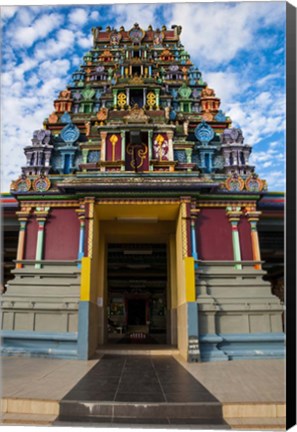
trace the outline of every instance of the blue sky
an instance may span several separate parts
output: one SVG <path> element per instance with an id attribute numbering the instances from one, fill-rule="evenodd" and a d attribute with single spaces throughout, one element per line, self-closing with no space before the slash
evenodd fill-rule
<path id="1" fill-rule="evenodd" d="M 267 179 L 269 191 L 284 191 L 285 128 L 285 2 L 209 3 L 120 4 L 97 6 L 68 5 L 64 6 L 1 6 L 2 36 L 2 57 L 1 104 L 2 118 L 1 127 L 2 159 L 1 192 L 9 191 L 10 182 L 18 177 L 25 162 L 23 148 L 31 143 L 33 131 L 42 127 L 43 120 L 53 111 L 53 101 L 71 80 L 71 74 L 78 68 L 83 56 L 92 46 L 91 28 L 95 26 L 109 26 L 131 28 L 136 21 L 145 30 L 150 23 L 154 28 L 174 24 L 183 25 L 181 39 L 193 62 L 201 70 L 204 79 L 221 99 L 221 108 L 233 121 L 233 125 L 242 128 L 245 142 L 253 146 L 251 161 L 260 177 Z"/>

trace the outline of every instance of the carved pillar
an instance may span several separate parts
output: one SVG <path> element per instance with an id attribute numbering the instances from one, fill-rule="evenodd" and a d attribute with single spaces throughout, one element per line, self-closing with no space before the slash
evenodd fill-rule
<path id="1" fill-rule="evenodd" d="M 241 208 L 239 207 L 234 206 L 230 207 L 227 207 L 226 212 L 232 227 L 232 237 L 233 249 L 234 261 L 239 262 L 235 264 L 235 268 L 238 269 L 242 269 L 242 265 L 240 263 L 241 259 L 240 242 L 238 228 L 238 223 L 240 219 L 241 213 L 242 215 Z"/>
<path id="2" fill-rule="evenodd" d="M 259 238 L 257 228 L 257 223 L 262 212 L 258 211 L 257 212 L 255 207 L 246 207 L 245 212 L 245 214 L 247 217 L 251 227 L 251 236 L 252 246 L 253 260 L 256 261 L 261 261 L 260 247 L 259 242 Z M 257 270 L 261 270 L 262 268 L 261 264 L 259 263 L 260 264 L 255 264 L 254 267 Z"/>
<path id="3" fill-rule="evenodd" d="M 93 253 L 93 241 L 94 221 L 94 209 L 95 199 L 92 197 L 85 199 L 85 204 L 87 204 L 88 205 L 86 219 L 87 217 L 88 223 L 88 243 L 87 256 L 92 259 Z"/>
<path id="4" fill-rule="evenodd" d="M 29 215 L 30 215 L 31 207 L 27 207 L 29 208 L 25 208 L 20 211 L 16 212 L 16 214 L 20 223 L 19 237 L 18 239 L 17 258 L 16 256 L 17 261 L 22 260 L 24 257 L 25 240 L 26 236 L 26 226 Z M 21 268 L 24 266 L 20 263 L 16 263 L 16 268 Z"/>
<path id="5" fill-rule="evenodd" d="M 145 88 L 143 88 L 143 106 L 147 105 L 146 104 L 146 93 L 147 89 Z"/>
<path id="6" fill-rule="evenodd" d="M 117 110 L 117 95 L 118 91 L 117 89 L 113 89 L 113 100 L 114 110 Z"/>
<path id="7" fill-rule="evenodd" d="M 89 153 L 89 149 L 82 149 L 82 160 L 83 164 L 87 164 L 88 154 Z M 86 172 L 86 168 L 83 168 L 83 172 Z"/>
<path id="8" fill-rule="evenodd" d="M 130 93 L 129 88 L 126 88 L 126 103 L 128 107 L 130 104 Z"/>
<path id="9" fill-rule="evenodd" d="M 192 203 L 190 212 L 191 216 L 191 230 L 192 250 L 192 255 L 195 261 L 195 269 L 199 268 L 198 267 L 198 253 L 196 235 L 196 220 L 200 211 L 200 209 L 196 209 L 195 203 Z"/>
<path id="10" fill-rule="evenodd" d="M 78 256 L 78 260 L 81 260 L 84 256 L 84 249 L 85 229 L 85 207 L 83 203 L 80 208 L 75 210 L 78 215 L 78 216 L 80 223 L 80 234 L 79 239 Z M 81 268 L 81 264 L 79 261 L 78 266 L 78 268 Z"/>
<path id="11" fill-rule="evenodd" d="M 36 219 L 38 223 L 38 231 L 37 238 L 36 253 L 35 260 L 37 261 L 41 261 L 43 257 L 44 239 L 44 230 L 45 224 L 49 211 L 50 207 L 36 207 L 35 213 Z M 34 268 L 40 269 L 41 267 L 41 263 L 36 263 Z"/>
<path id="12" fill-rule="evenodd" d="M 173 133 L 172 131 L 168 131 L 167 133 L 168 141 L 168 149 L 169 147 L 168 153 L 168 157 L 169 161 L 173 161 L 174 160 L 173 143 Z"/>
<path id="13" fill-rule="evenodd" d="M 153 132 L 154 131 L 150 130 L 148 132 L 148 143 L 149 159 L 149 170 L 153 170 L 153 165 L 152 167 L 151 163 L 150 163 L 153 157 L 153 141 L 152 143 Z"/>
<path id="14" fill-rule="evenodd" d="M 122 131 L 121 134 L 121 160 L 124 161 L 125 161 L 125 155 L 126 139 L 126 131 Z M 125 169 L 125 164 L 122 164 L 121 166 L 121 170 L 124 171 Z"/>
<path id="15" fill-rule="evenodd" d="M 103 131 L 100 132 L 101 140 L 101 156 L 100 160 L 103 161 L 107 160 L 106 159 L 106 142 L 107 132 Z M 101 166 L 101 171 L 105 171 L 105 167 Z"/>
<path id="16" fill-rule="evenodd" d="M 236 150 L 232 150 L 233 164 L 233 165 L 237 165 L 238 163 L 237 158 L 237 154 Z"/>
<path id="17" fill-rule="evenodd" d="M 156 108 L 158 111 L 159 107 L 159 99 L 160 89 L 155 89 L 156 101 Z"/>

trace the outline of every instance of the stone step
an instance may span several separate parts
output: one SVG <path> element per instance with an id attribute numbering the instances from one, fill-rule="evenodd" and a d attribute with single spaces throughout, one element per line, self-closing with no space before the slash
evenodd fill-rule
<path id="1" fill-rule="evenodd" d="M 106 420 L 115 421 L 115 419 L 148 419 L 152 420 L 167 419 L 178 419 L 185 422 L 189 420 L 194 420 L 202 422 L 211 419 L 213 423 L 221 424 L 225 424 L 222 415 L 222 408 L 221 403 L 217 402 L 173 403 L 128 402 L 99 402 L 77 401 L 62 400 L 60 403 L 60 414 L 57 421 L 68 419 L 70 422 L 75 412 L 75 417 L 79 417 L 87 419 Z"/>
<path id="2" fill-rule="evenodd" d="M 111 417 L 101 417 L 93 416 L 88 418 L 82 417 L 72 417 L 70 421 L 69 418 L 64 419 L 61 415 L 53 424 L 55 426 L 69 427 L 70 426 L 78 426 L 82 427 L 87 426 L 92 427 L 96 427 L 100 424 L 101 427 L 124 427 L 145 428 L 143 427 L 151 428 L 158 427 L 158 429 L 166 428 L 166 429 L 171 427 L 175 429 L 177 427 L 187 429 L 191 427 L 195 429 L 202 430 L 208 429 L 211 430 L 225 430 L 230 428 L 226 423 L 210 418 L 201 419 L 169 418 L 160 418 L 156 419 L 150 418 L 144 418 L 120 417 L 112 419 Z"/>
<path id="3" fill-rule="evenodd" d="M 255 418 L 247 417 L 241 417 L 239 418 L 230 418 L 226 419 L 226 421 L 232 429 L 236 429 L 237 430 L 241 429 L 246 430 L 246 429 L 251 430 L 286 430 L 286 421 L 284 417 L 280 418 L 262 417 L 253 417 Z"/>
<path id="4" fill-rule="evenodd" d="M 109 354 L 116 355 L 138 355 L 152 356 L 150 355 L 157 356 L 157 355 L 164 356 L 170 356 L 179 354 L 179 350 L 176 348 L 155 346 L 145 345 L 136 345 L 123 345 L 120 347 L 116 346 L 106 347 L 100 348 L 96 350 L 96 354 L 99 355 Z"/>
<path id="5" fill-rule="evenodd" d="M 19 425 L 48 426 L 52 424 L 58 416 L 54 414 L 43 414 L 21 413 L 4 413 L 1 419 L 1 424 L 14 425 Z"/>

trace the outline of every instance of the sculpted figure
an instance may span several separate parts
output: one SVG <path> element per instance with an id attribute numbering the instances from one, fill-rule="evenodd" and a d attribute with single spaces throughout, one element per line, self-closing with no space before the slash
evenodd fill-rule
<path id="1" fill-rule="evenodd" d="M 214 97 L 215 95 L 215 93 L 213 89 L 207 87 L 203 89 L 201 93 L 201 96 L 204 97 Z"/>

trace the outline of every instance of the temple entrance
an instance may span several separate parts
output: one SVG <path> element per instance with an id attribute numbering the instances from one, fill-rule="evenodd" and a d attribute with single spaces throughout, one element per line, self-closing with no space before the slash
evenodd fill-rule
<path id="1" fill-rule="evenodd" d="M 133 244 L 108 244 L 108 260 L 107 279 L 108 301 L 108 343 L 139 343 L 166 344 L 167 324 L 166 316 L 167 302 L 167 244 Z"/>

